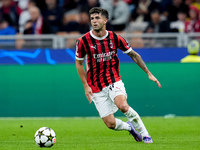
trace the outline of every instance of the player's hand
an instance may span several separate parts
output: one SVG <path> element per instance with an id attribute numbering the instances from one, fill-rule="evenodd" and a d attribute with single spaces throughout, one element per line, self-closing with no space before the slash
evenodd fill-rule
<path id="1" fill-rule="evenodd" d="M 156 82 L 156 83 L 160 89 L 162 87 L 159 81 L 151 74 L 149 74 L 149 79 L 155 82 Z"/>
<path id="2" fill-rule="evenodd" d="M 86 87 L 85 88 L 85 94 L 90 104 L 92 101 L 92 94 L 93 96 L 92 89 L 88 86 Z"/>

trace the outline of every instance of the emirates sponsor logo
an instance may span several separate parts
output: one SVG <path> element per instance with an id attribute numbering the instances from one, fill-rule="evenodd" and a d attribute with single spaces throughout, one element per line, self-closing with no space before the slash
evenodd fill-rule
<path id="1" fill-rule="evenodd" d="M 93 58 L 97 60 L 97 62 L 107 61 L 111 59 L 112 59 L 112 57 L 115 53 L 115 51 L 111 51 L 109 52 L 97 54 L 93 54 Z"/>

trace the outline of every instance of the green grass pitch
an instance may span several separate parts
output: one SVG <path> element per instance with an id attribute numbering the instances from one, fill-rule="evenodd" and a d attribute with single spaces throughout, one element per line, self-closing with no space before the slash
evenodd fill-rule
<path id="1" fill-rule="evenodd" d="M 170 118 L 166 119 L 162 117 L 143 117 L 142 119 L 151 135 L 153 137 L 154 143 L 152 144 L 145 144 L 142 142 L 136 142 L 133 137 L 129 135 L 127 131 L 114 131 L 107 129 L 101 119 L 97 118 L 0 118 L 0 150 L 37 150 L 42 149 L 36 145 L 34 141 L 34 135 L 37 129 L 41 127 L 46 126 L 52 128 L 56 132 L 57 140 L 54 146 L 49 149 L 56 150 L 125 150 L 131 150 L 135 149 L 140 150 L 200 150 L 200 117 L 180 117 Z M 126 121 L 126 118 L 120 118 L 125 121 Z"/>

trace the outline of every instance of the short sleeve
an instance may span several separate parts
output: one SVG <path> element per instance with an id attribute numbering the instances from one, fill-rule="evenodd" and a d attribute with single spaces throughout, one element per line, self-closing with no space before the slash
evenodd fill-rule
<path id="1" fill-rule="evenodd" d="M 118 39 L 118 48 L 122 50 L 124 54 L 125 52 L 126 54 L 130 52 L 132 49 L 130 45 L 127 40 L 126 40 L 122 37 L 119 35 L 117 35 Z"/>
<path id="2" fill-rule="evenodd" d="M 77 39 L 76 44 L 76 52 L 75 56 L 77 60 L 83 60 L 85 55 L 86 55 L 86 51 L 85 50 L 81 39 Z"/>

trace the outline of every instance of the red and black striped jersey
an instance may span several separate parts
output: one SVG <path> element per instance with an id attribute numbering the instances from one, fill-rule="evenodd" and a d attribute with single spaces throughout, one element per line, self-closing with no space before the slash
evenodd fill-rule
<path id="1" fill-rule="evenodd" d="M 117 48 L 121 49 L 124 53 L 129 53 L 132 49 L 126 40 L 119 35 L 111 31 L 106 31 L 106 35 L 105 36 L 100 38 L 95 36 L 92 32 L 93 31 L 90 31 L 77 40 L 76 45 L 76 59 L 79 60 L 83 60 L 85 59 L 87 75 L 87 81 L 93 92 L 94 93 L 100 92 L 103 88 L 111 84 L 120 80 L 121 80 L 120 72 L 119 67 L 120 62 L 117 56 Z"/>

